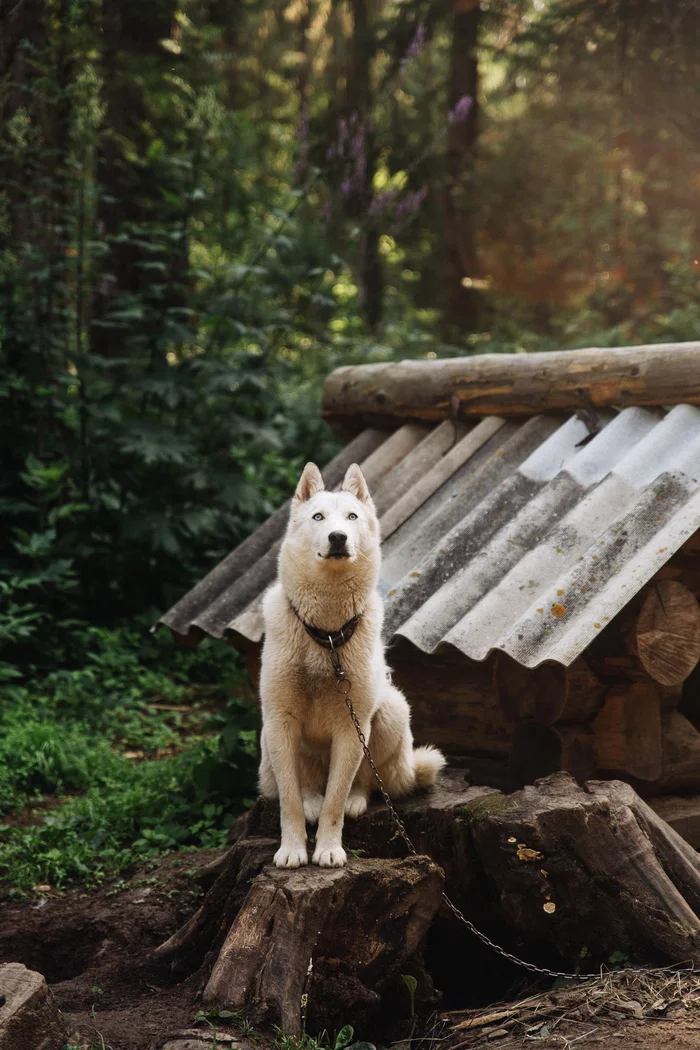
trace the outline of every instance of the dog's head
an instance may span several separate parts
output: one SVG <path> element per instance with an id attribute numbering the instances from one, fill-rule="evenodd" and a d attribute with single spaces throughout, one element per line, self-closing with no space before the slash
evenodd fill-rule
<path id="1" fill-rule="evenodd" d="M 330 572 L 363 562 L 374 564 L 378 558 L 379 542 L 379 527 L 375 509 L 364 477 L 358 465 L 354 464 L 348 467 L 340 492 L 326 491 L 318 466 L 308 462 L 301 476 L 293 499 L 288 530 L 285 539 L 285 546 L 293 552 L 295 560 L 320 566 Z"/>

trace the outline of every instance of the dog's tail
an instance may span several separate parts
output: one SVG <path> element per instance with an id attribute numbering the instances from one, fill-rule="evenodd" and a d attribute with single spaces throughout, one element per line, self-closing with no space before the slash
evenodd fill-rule
<path id="1" fill-rule="evenodd" d="M 416 747 L 413 752 L 413 762 L 416 786 L 420 788 L 425 788 L 434 784 L 440 772 L 446 764 L 446 760 L 440 751 L 431 745 Z"/>

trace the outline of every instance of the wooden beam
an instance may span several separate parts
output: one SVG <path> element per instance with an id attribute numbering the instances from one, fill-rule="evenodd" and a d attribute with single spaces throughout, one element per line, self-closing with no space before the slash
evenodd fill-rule
<path id="1" fill-rule="evenodd" d="M 439 360 L 420 360 L 341 367 L 330 374 L 324 386 L 323 413 L 331 421 L 342 422 L 352 418 L 357 424 L 417 419 L 428 421 L 485 415 L 526 416 L 548 411 L 572 411 L 580 408 L 667 405 L 686 403 L 700 405 L 700 341 L 619 348 L 599 348 L 510 355 L 494 354 Z"/>

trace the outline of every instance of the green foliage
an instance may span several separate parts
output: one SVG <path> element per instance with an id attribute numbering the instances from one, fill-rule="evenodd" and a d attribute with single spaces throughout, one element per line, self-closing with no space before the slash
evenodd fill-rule
<path id="1" fill-rule="evenodd" d="M 410 998 L 411 1018 L 414 1018 L 415 1014 L 415 994 L 417 987 L 417 979 L 412 975 L 402 973 L 401 978 L 408 990 Z"/>
<path id="2" fill-rule="evenodd" d="M 8 685 L 0 720 L 0 813 L 9 814 L 0 830 L 0 876 L 21 890 L 41 882 L 59 886 L 78 877 L 94 883 L 139 859 L 186 846 L 223 846 L 228 825 L 251 802 L 255 792 L 257 715 L 250 703 L 241 700 L 242 676 L 236 655 L 219 646 L 174 655 L 168 673 L 155 667 L 162 662 L 163 644 L 157 641 L 144 645 L 141 632 L 133 628 L 120 631 L 89 630 L 74 637 L 84 645 L 83 666 L 73 671 L 62 669 L 25 683 Z M 28 822 L 11 819 L 24 806 L 29 807 Z"/>
<path id="3" fill-rule="evenodd" d="M 275 1028 L 276 1033 L 274 1042 L 278 1050 L 375 1050 L 374 1044 L 360 1041 L 354 1041 L 354 1028 L 350 1025 L 344 1025 L 332 1039 L 325 1030 L 314 1036 L 304 1033 L 298 1038 L 293 1037 L 285 1033 L 279 1028 Z"/>

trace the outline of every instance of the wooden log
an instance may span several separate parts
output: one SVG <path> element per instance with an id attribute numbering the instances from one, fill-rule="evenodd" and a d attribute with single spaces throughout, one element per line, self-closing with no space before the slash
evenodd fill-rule
<path id="1" fill-rule="evenodd" d="M 700 791 L 700 734 L 693 724 L 679 711 L 672 711 L 664 715 L 662 726 L 662 771 L 653 786 L 655 793 L 674 791 Z"/>
<path id="2" fill-rule="evenodd" d="M 251 882 L 272 860 L 278 844 L 277 839 L 259 836 L 241 839 L 228 851 L 226 864 L 218 867 L 216 880 L 206 895 L 202 904 L 186 923 L 152 953 L 152 961 L 177 977 L 192 972 L 204 965 L 210 968 L 220 949 L 224 937 L 245 899 Z"/>
<path id="3" fill-rule="evenodd" d="M 680 555 L 696 556 L 694 557 L 700 556 L 700 529 L 684 543 L 680 550 Z"/>
<path id="4" fill-rule="evenodd" d="M 324 385 L 323 412 L 329 420 L 381 421 L 415 419 L 429 421 L 481 415 L 524 416 L 550 411 L 645 405 L 700 404 L 700 342 L 618 348 L 599 348 L 514 355 L 494 354 L 430 361 L 421 360 L 339 367 L 330 375 Z"/>
<path id="5" fill-rule="evenodd" d="M 532 670 L 525 668 L 505 653 L 498 652 L 494 660 L 494 686 L 497 694 L 501 717 L 506 722 L 517 722 L 528 717 L 546 725 L 554 722 L 562 712 L 566 701 L 567 681 L 566 669 L 558 663 L 545 663 Z"/>
<path id="6" fill-rule="evenodd" d="M 392 860 L 352 859 L 344 869 L 327 870 L 315 868 L 297 871 L 267 868 L 254 882 L 225 940 L 203 994 L 203 1001 L 243 1012 L 254 1024 L 278 1025 L 290 1036 L 300 1036 L 302 1028 L 301 999 L 308 994 L 308 1022 L 312 1030 L 333 1026 L 341 1013 L 358 1025 L 365 1025 L 387 1008 L 384 997 L 404 972 L 410 972 L 442 898 L 443 876 L 439 868 L 426 857 Z M 410 1012 L 406 995 L 406 1015 Z"/>
<path id="7" fill-rule="evenodd" d="M 561 755 L 559 769 L 569 773 L 581 784 L 597 774 L 597 765 L 595 749 L 595 737 L 591 724 L 567 724 L 557 724 L 556 731 L 561 740 Z"/>
<path id="8" fill-rule="evenodd" d="M 700 606 L 694 595 L 681 583 L 674 579 L 656 580 L 649 590 L 637 622 L 637 642 L 639 658 L 645 669 L 654 680 L 666 686 L 671 686 L 681 683 L 691 674 L 700 659 Z"/>
<path id="9" fill-rule="evenodd" d="M 493 680 L 501 717 L 506 724 L 524 719 L 533 719 L 544 724 L 563 723 L 582 723 L 592 718 L 601 707 L 605 688 L 591 671 L 584 658 L 580 656 L 568 669 L 556 663 L 545 663 L 532 670 L 525 668 L 505 653 L 497 652 L 493 661 Z"/>
<path id="10" fill-rule="evenodd" d="M 694 852 L 648 810 L 628 785 L 599 783 L 581 788 L 566 773 L 557 773 L 503 800 L 503 806 L 480 813 L 474 808 L 471 824 L 475 850 L 493 894 L 494 905 L 501 919 L 527 939 L 531 956 L 535 945 L 554 945 L 565 959 L 574 960 L 585 945 L 592 960 L 604 960 L 618 950 L 639 961 L 678 964 L 682 959 L 700 961 L 700 886 L 700 866 Z"/>
<path id="11" fill-rule="evenodd" d="M 388 658 L 396 684 L 403 690 L 411 705 L 413 733 L 417 743 L 431 743 L 441 748 L 457 764 L 467 758 L 471 761 L 474 757 L 491 760 L 506 759 L 509 751 L 512 726 L 500 718 L 491 662 L 473 662 L 455 649 L 433 654 L 424 654 L 405 639 L 398 638 L 392 643 Z"/>
<path id="12" fill-rule="evenodd" d="M 562 749 L 561 738 L 553 727 L 531 720 L 526 720 L 514 724 L 508 766 L 512 782 L 516 787 L 522 787 L 561 768 Z"/>
<path id="13" fill-rule="evenodd" d="M 648 803 L 658 817 L 666 823 L 688 843 L 695 850 L 700 849 L 700 795 L 693 794 L 688 796 L 670 795 L 663 795 L 650 799 Z"/>
<path id="14" fill-rule="evenodd" d="M 695 849 L 626 783 L 615 781 L 588 782 L 585 789 L 595 797 L 602 797 L 617 807 L 628 810 L 649 840 L 663 870 L 682 893 L 686 903 L 692 908 L 696 915 L 700 915 L 700 857 Z"/>
<path id="15" fill-rule="evenodd" d="M 596 762 L 600 770 L 628 774 L 644 781 L 655 781 L 663 773 L 661 723 L 662 695 L 656 683 L 648 681 L 615 686 L 606 694 L 604 707 L 597 716 L 594 723 Z"/>
<path id="16" fill-rule="evenodd" d="M 562 723 L 580 725 L 593 719 L 603 705 L 605 692 L 605 687 L 591 669 L 585 657 L 578 657 L 566 670 L 566 688 L 564 705 L 555 722 L 560 727 Z"/>
<path id="17" fill-rule="evenodd" d="M 509 769 L 513 785 L 520 787 L 533 783 L 538 779 L 560 770 L 566 771 L 581 783 L 597 773 L 593 732 L 590 725 L 564 725 L 550 726 L 530 720 L 517 723 L 514 727 L 509 762 Z"/>
<path id="18" fill-rule="evenodd" d="M 248 815 L 245 831 L 221 861 L 216 862 L 214 874 L 219 876 L 206 894 L 201 906 L 185 924 L 152 953 L 152 961 L 170 974 L 181 976 L 203 967 L 209 973 L 219 953 L 224 939 L 244 902 L 252 881 L 271 863 L 279 836 L 279 806 L 276 800 L 260 798 Z M 469 857 L 467 825 L 458 817 L 463 805 L 500 797 L 499 792 L 483 787 L 471 787 L 465 782 L 462 770 L 452 770 L 431 793 L 421 793 L 398 802 L 399 810 L 417 849 L 429 852 L 445 871 L 448 887 L 460 905 L 467 906 L 475 884 Z M 398 859 L 405 857 L 405 846 L 395 834 L 387 808 L 373 804 L 360 820 L 345 822 L 344 843 L 347 851 L 360 850 L 362 855 Z"/>

